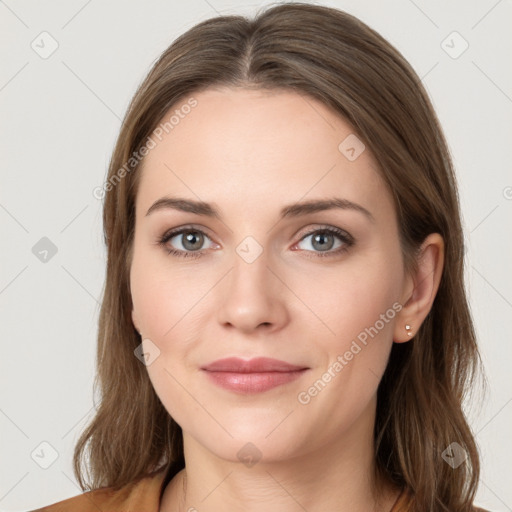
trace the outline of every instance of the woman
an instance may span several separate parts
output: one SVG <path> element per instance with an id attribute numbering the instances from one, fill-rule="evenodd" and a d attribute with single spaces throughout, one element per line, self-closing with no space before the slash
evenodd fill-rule
<path id="1" fill-rule="evenodd" d="M 75 451 L 75 474 L 86 493 L 39 510 L 113 510 L 174 511 L 260 510 L 439 511 L 472 511 L 479 475 L 478 449 L 462 409 L 462 400 L 479 368 L 479 356 L 463 283 L 463 238 L 453 166 L 440 125 L 418 77 L 398 51 L 361 21 L 337 9 L 303 4 L 284 4 L 267 9 L 251 20 L 235 15 L 203 21 L 180 37 L 164 52 L 138 90 L 128 110 L 112 157 L 107 182 L 96 193 L 105 196 L 103 219 L 109 259 L 98 336 L 98 376 L 102 397 L 96 416 L 80 438 Z"/>

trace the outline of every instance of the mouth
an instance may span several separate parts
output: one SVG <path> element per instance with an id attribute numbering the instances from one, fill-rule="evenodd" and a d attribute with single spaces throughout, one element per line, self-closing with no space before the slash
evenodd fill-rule
<path id="1" fill-rule="evenodd" d="M 306 367 L 294 365 L 283 361 L 267 358 L 257 358 L 249 360 L 245 360 L 238 358 L 229 358 L 218 360 L 200 368 L 212 382 L 218 386 L 225 389 L 244 394 L 263 392 L 291 382 L 301 377 L 310 368 Z"/>

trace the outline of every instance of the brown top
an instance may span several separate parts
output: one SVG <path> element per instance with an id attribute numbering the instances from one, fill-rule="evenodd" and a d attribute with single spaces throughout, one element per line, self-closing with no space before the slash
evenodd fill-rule
<path id="1" fill-rule="evenodd" d="M 101 488 L 81 494 L 30 512 L 159 512 L 161 498 L 170 476 L 168 469 L 164 468 L 154 474 L 131 483 L 115 491 L 110 488 Z M 404 490 L 399 496 L 390 512 L 410 512 L 410 495 Z M 487 512 L 482 509 L 475 508 L 475 512 Z"/>
<path id="2" fill-rule="evenodd" d="M 154 474 L 128 484 L 117 490 L 110 488 L 102 488 L 90 491 L 29 512 L 159 512 L 161 497 L 168 482 L 166 478 L 168 474 L 167 468 L 163 468 Z"/>

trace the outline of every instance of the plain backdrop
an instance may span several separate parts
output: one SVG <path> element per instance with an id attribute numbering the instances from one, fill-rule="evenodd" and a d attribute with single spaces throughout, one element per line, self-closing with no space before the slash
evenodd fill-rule
<path id="1" fill-rule="evenodd" d="M 0 110 L 1 175 L 0 204 L 1 239 L 0 296 L 2 355 L 0 359 L 0 511 L 28 510 L 80 494 L 71 466 L 73 445 L 92 414 L 97 323 L 104 276 L 105 252 L 102 239 L 101 204 L 91 193 L 104 180 L 111 151 L 129 100 L 157 57 L 179 35 L 202 20 L 221 14 L 252 14 L 266 2 L 214 0 L 166 1 L 79 0 L 32 2 L 0 1 Z M 510 36 L 511 0 L 451 1 L 402 0 L 384 1 L 341 0 L 318 3 L 346 10 L 374 28 L 401 51 L 424 82 L 445 131 L 457 171 L 467 244 L 467 284 L 490 390 L 481 408 L 467 406 L 482 456 L 482 475 L 477 504 L 495 511 L 512 511 L 512 488 L 510 484 L 512 396 L 511 362 L 512 296 L 511 268 L 512 150 L 512 41 Z"/>

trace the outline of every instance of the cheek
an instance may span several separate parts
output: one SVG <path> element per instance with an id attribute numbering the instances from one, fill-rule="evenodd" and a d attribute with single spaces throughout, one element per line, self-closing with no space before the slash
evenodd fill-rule
<path id="1" fill-rule="evenodd" d="M 322 335 L 314 337 L 318 350 L 328 355 L 323 364 L 317 368 L 308 383 L 310 387 L 302 389 L 303 394 L 299 397 L 299 403 L 307 404 L 307 410 L 328 421 L 336 419 L 335 424 L 343 424 L 358 416 L 374 396 L 386 367 L 393 340 L 393 330 L 397 314 L 401 307 L 399 303 L 402 270 L 400 256 L 388 257 L 382 252 L 368 252 L 369 256 L 349 263 L 341 272 L 339 268 L 330 275 L 319 273 L 308 281 L 315 281 L 315 288 L 309 288 L 309 306 L 323 322 L 314 322 Z M 306 293 L 307 285 L 301 289 Z"/>
<path id="2" fill-rule="evenodd" d="M 131 270 L 131 286 L 133 306 L 140 324 L 145 340 L 150 340 L 152 351 L 157 351 L 158 355 L 147 367 L 148 374 L 157 395 L 168 412 L 179 425 L 187 424 L 187 418 L 200 417 L 201 413 L 196 402 L 188 397 L 186 384 L 189 371 L 193 371 L 191 353 L 196 341 L 201 338 L 197 321 L 201 303 L 200 299 L 207 291 L 204 286 L 190 279 L 190 275 L 162 265 L 161 260 L 158 266 L 153 258 L 147 258 L 142 250 L 134 259 Z"/>
<path id="3" fill-rule="evenodd" d="M 399 299 L 401 280 L 400 276 L 401 268 L 399 264 L 386 264 L 376 260 L 372 261 L 355 261 L 342 270 L 336 269 L 331 274 L 323 272 L 311 274 L 306 283 L 302 277 L 302 283 L 297 282 L 298 295 L 304 298 L 304 302 L 315 313 L 318 320 L 317 327 L 326 333 L 321 337 L 338 350 L 376 324 L 379 331 L 386 337 L 392 329 L 396 312 L 392 305 Z"/>
<path id="4" fill-rule="evenodd" d="M 146 250 L 142 248 L 135 252 L 130 274 L 130 282 L 133 307 L 145 336 L 150 339 L 161 340 L 169 338 L 174 332 L 180 328 L 182 322 L 192 309 L 194 303 L 199 300 L 201 293 L 201 288 L 193 279 L 193 272 L 181 270 L 177 267 L 172 267 L 165 261 L 165 257 L 153 250 Z"/>
<path id="5" fill-rule="evenodd" d="M 366 410 L 375 394 L 386 367 L 393 340 L 392 335 L 395 318 L 400 306 L 397 302 L 398 292 L 393 272 L 382 273 L 380 268 L 374 267 L 374 271 L 363 273 L 346 273 L 346 280 L 341 280 L 336 285 L 325 283 L 323 299 L 315 298 L 312 306 L 332 332 L 314 338 L 318 349 L 328 355 L 328 361 L 316 369 L 297 397 L 299 404 L 307 414 L 318 419 L 320 423 L 333 426 L 325 429 L 335 438 L 339 433 L 338 426 L 343 425 L 348 426 Z"/>
<path id="6" fill-rule="evenodd" d="M 178 384 L 185 381 L 186 375 L 197 370 L 197 354 L 198 344 L 205 341 L 204 327 L 208 312 L 212 309 L 209 291 L 215 282 L 214 277 L 192 271 L 185 266 L 169 265 L 167 261 L 148 251 L 141 250 L 134 258 L 131 270 L 131 286 L 133 306 L 144 337 L 156 345 L 159 355 L 147 369 L 156 391 L 171 414 L 180 410 L 184 389 Z"/>

